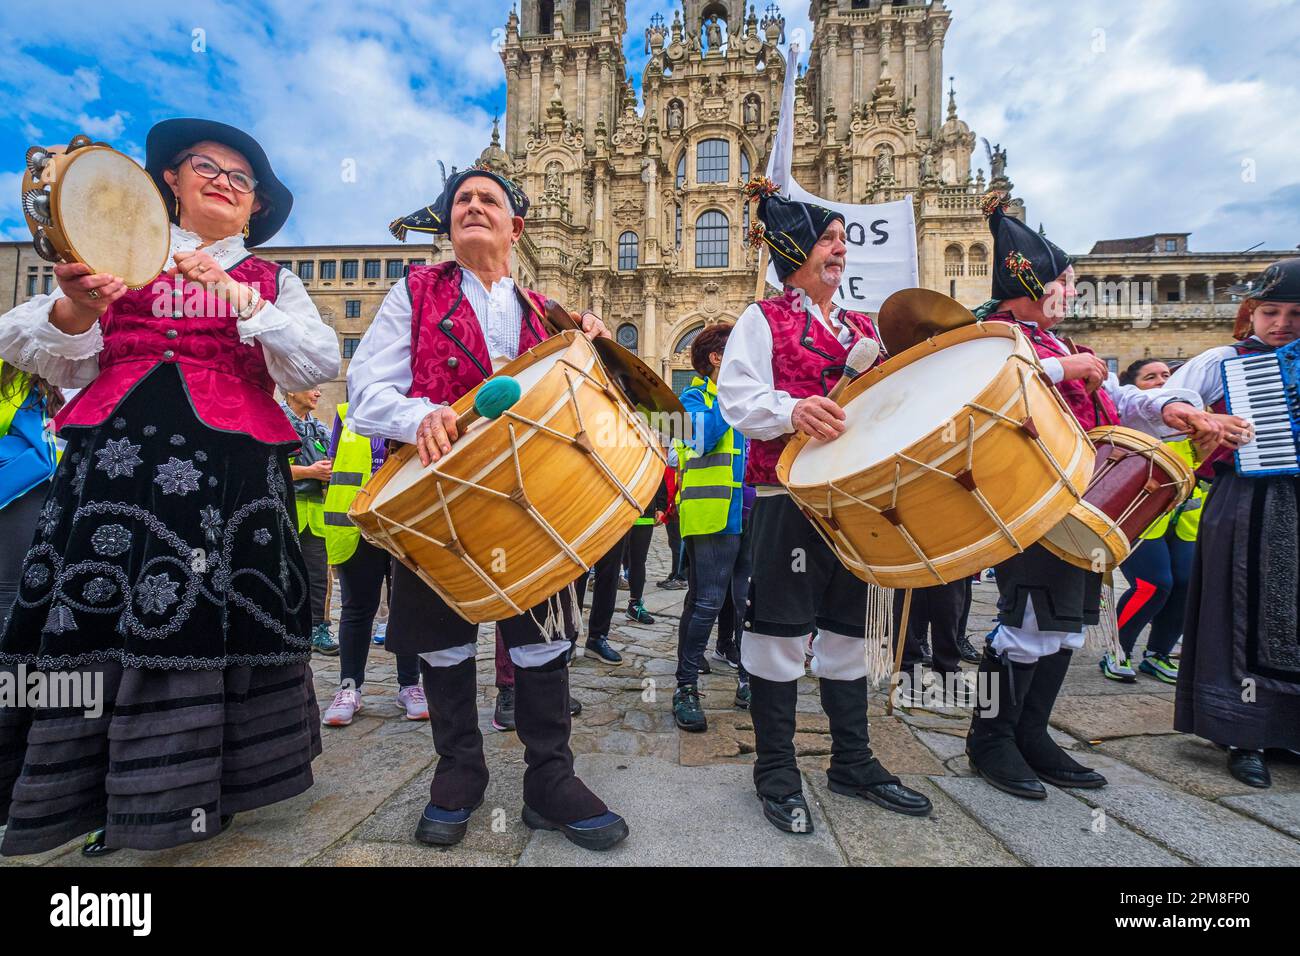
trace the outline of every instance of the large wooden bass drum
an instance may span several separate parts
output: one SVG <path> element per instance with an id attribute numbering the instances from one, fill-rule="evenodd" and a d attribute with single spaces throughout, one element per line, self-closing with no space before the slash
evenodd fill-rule
<path id="1" fill-rule="evenodd" d="M 619 542 L 648 505 L 662 482 L 667 457 L 648 426 L 611 382 L 591 342 L 578 331 L 557 334 L 502 368 L 498 374 L 513 376 L 521 384 L 521 399 L 495 420 L 478 419 L 439 461 L 423 467 L 413 446 L 405 446 L 391 456 L 356 497 L 349 513 L 367 539 L 395 555 L 464 618 L 474 623 L 498 621 L 523 613 L 560 592 Z M 472 407 L 477 388 L 453 404 L 459 415 Z"/>
<path id="2" fill-rule="evenodd" d="M 1040 366 L 1030 343 L 1016 327 L 1001 322 L 967 326 L 928 339 L 857 378 L 843 394 L 846 431 L 832 442 L 816 441 L 801 433 L 790 441 L 777 465 L 778 477 L 850 571 L 864 580 L 883 587 L 917 588 L 944 584 L 992 566 L 1033 545 L 1078 503 L 1092 473 L 1094 449 Z"/>

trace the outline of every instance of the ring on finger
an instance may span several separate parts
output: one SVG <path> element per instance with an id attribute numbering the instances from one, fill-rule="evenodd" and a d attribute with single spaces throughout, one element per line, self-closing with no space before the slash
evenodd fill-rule
<path id="1" fill-rule="evenodd" d="M 92 299 L 99 299 L 100 295 L 99 290 L 93 289 L 88 291 L 88 297 Z"/>

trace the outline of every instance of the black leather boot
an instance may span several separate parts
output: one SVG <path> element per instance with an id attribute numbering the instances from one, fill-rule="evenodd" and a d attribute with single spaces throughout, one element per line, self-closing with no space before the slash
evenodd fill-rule
<path id="1" fill-rule="evenodd" d="M 1017 747 L 1029 766 L 1042 781 L 1065 788 L 1098 789 L 1108 783 L 1103 775 L 1078 763 L 1051 738 L 1049 731 L 1050 715 L 1066 675 L 1072 655 L 1072 650 L 1065 649 L 1038 661 L 1032 684 L 1026 696 L 1016 731 Z"/>
<path id="2" fill-rule="evenodd" d="M 516 733 L 524 745 L 526 768 L 523 781 L 523 820 L 530 828 L 558 830 L 572 842 L 587 849 L 600 850 L 609 849 L 625 838 L 629 831 L 624 819 L 612 812 L 575 774 L 569 740 L 571 729 L 568 670 L 563 657 L 537 668 L 516 668 Z"/>
<path id="3" fill-rule="evenodd" d="M 966 751 L 972 768 L 991 785 L 1012 795 L 1028 799 L 1046 799 L 1047 791 L 1018 749 L 1015 740 L 1015 734 L 1025 699 L 1034 682 L 1037 664 L 1020 664 L 1000 659 L 989 646 L 980 664 L 979 671 L 981 679 L 992 685 L 993 695 L 988 707 L 976 707 L 967 739 Z"/>
<path id="4" fill-rule="evenodd" d="M 888 810 L 914 816 L 926 816 L 933 810 L 930 800 L 924 795 L 903 785 L 896 776 L 889 773 L 874 755 L 869 744 L 867 681 L 865 677 L 851 681 L 820 679 L 821 702 L 829 721 L 832 741 L 831 761 L 827 773 L 828 786 L 833 792 L 866 799 Z"/>
<path id="5" fill-rule="evenodd" d="M 794 737 L 796 723 L 797 681 L 772 681 L 750 674 L 751 698 L 750 713 L 755 733 L 755 750 L 754 779 L 765 817 L 778 829 L 793 833 L 811 833 L 813 829 L 811 813 L 802 794 L 802 783 L 796 760 Z"/>
<path id="6" fill-rule="evenodd" d="M 1271 787 L 1271 776 L 1265 761 L 1265 752 L 1261 750 L 1241 749 L 1230 747 L 1228 751 L 1228 764 L 1231 775 L 1242 783 L 1255 788 L 1264 789 Z"/>

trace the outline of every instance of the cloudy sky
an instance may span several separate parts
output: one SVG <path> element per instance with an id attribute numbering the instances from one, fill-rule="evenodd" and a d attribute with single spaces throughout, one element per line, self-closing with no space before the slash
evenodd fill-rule
<path id="1" fill-rule="evenodd" d="M 435 197 L 440 179 L 435 160 L 465 165 L 487 144 L 493 115 L 505 105 L 504 77 L 494 46 L 500 40 L 511 0 L 394 3 L 375 0 L 284 0 L 175 3 L 170 2 L 60 3 L 56 19 L 32 18 L 28 5 L 5 3 L 0 16 L 8 53 L 0 60 L 0 235 L 28 239 L 18 207 L 19 171 L 26 146 L 86 132 L 142 159 L 144 138 L 153 122 L 175 115 L 212 116 L 245 128 L 259 138 L 297 198 L 293 217 L 277 241 L 327 243 L 388 241 L 386 222 Z M 1047 3 L 1024 0 L 947 0 L 954 17 L 946 48 L 945 74 L 955 76 L 962 116 L 978 134 L 1008 149 L 1010 174 L 1034 221 L 1072 251 L 1086 251 L 1096 239 L 1190 230 L 1194 250 L 1293 249 L 1300 243 L 1300 51 L 1299 0 L 1077 0 Z M 628 55 L 638 76 L 644 64 L 643 30 L 655 11 L 672 17 L 672 0 L 629 0 Z M 779 0 L 790 29 L 809 30 L 806 0 Z"/>

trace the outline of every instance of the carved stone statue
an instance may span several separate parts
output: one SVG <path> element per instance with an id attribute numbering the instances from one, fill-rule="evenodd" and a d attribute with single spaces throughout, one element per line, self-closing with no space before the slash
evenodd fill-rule
<path id="1" fill-rule="evenodd" d="M 701 53 L 701 40 L 698 32 L 686 30 L 688 50 L 693 53 Z"/>
<path id="2" fill-rule="evenodd" d="M 1005 177 L 1007 162 L 1007 151 L 998 144 L 991 147 L 986 138 L 984 142 L 989 161 L 991 176 L 994 182 Z"/>
<path id="3" fill-rule="evenodd" d="M 710 53 L 718 51 L 722 43 L 722 32 L 716 14 L 707 22 L 706 29 L 708 48 Z"/>
<path id="4" fill-rule="evenodd" d="M 927 152 L 922 154 L 920 162 L 920 173 L 922 182 L 931 182 L 935 180 L 935 167 L 933 153 Z"/>
<path id="5" fill-rule="evenodd" d="M 877 178 L 883 180 L 892 179 L 894 175 L 893 152 L 887 145 L 881 147 L 876 155 L 876 170 Z"/>
<path id="6" fill-rule="evenodd" d="M 684 120 L 683 110 L 680 101 L 675 99 L 670 102 L 668 109 L 667 124 L 669 130 L 677 130 L 682 128 Z"/>
<path id="7" fill-rule="evenodd" d="M 755 97 L 751 96 L 745 99 L 743 107 L 743 117 L 745 125 L 757 125 L 760 120 L 760 110 L 758 101 Z"/>

